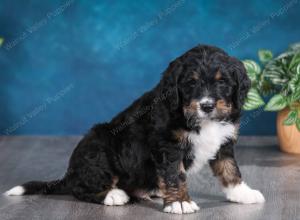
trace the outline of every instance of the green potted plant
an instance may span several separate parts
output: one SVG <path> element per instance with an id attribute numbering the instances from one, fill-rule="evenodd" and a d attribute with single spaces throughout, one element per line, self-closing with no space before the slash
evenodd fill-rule
<path id="1" fill-rule="evenodd" d="M 259 50 L 258 55 L 261 65 L 252 60 L 245 60 L 243 61 L 249 77 L 251 79 L 252 85 L 247 97 L 244 107 L 245 110 L 253 110 L 264 106 L 264 111 L 278 111 L 277 118 L 277 134 L 281 150 L 285 152 L 294 153 L 300 153 L 300 43 L 297 43 L 290 46 L 287 51 L 274 58 L 272 52 L 268 50 Z M 266 104 L 264 100 L 268 100 Z"/>

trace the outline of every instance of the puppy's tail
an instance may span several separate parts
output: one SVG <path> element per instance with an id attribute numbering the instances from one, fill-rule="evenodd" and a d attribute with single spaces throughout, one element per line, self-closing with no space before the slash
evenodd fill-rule
<path id="1" fill-rule="evenodd" d="M 71 191 L 65 179 L 60 179 L 62 180 L 56 180 L 47 182 L 37 181 L 31 181 L 18 186 L 16 186 L 9 190 L 4 193 L 5 195 L 10 196 L 30 195 L 37 194 L 69 194 Z"/>

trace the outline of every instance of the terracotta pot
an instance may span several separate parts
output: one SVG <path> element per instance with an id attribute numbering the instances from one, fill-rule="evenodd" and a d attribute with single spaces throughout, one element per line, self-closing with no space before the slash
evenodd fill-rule
<path id="1" fill-rule="evenodd" d="M 300 132 L 297 130 L 296 125 L 291 125 L 289 126 L 283 125 L 283 121 L 286 119 L 289 112 L 289 108 L 286 108 L 278 112 L 277 117 L 277 134 L 280 146 L 280 149 L 284 152 L 296 154 L 300 154 Z"/>

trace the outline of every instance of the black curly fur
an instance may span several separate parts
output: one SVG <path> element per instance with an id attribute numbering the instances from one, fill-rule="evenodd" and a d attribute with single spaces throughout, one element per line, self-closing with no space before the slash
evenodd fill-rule
<path id="1" fill-rule="evenodd" d="M 191 165 L 194 157 L 191 144 L 187 141 L 180 140 L 173 135 L 175 131 L 181 131 L 188 132 L 192 131 L 201 132 L 200 119 L 194 114 L 190 112 L 184 112 L 184 106 L 191 105 L 191 101 L 200 98 L 204 92 L 204 87 L 214 98 L 223 100 L 233 105 L 230 113 L 220 115 L 212 120 L 219 120 L 228 121 L 234 124 L 238 124 L 242 105 L 250 85 L 242 63 L 236 59 L 227 55 L 223 50 L 211 46 L 199 45 L 174 60 L 164 72 L 161 80 L 157 86 L 140 97 L 125 110 L 119 114 L 108 123 L 98 124 L 93 127 L 78 144 L 71 157 L 68 170 L 65 176 L 62 180 L 47 183 L 43 182 L 30 182 L 23 185 L 26 190 L 25 194 L 72 194 L 79 199 L 90 202 L 102 203 L 106 193 L 113 187 L 114 177 L 118 179 L 116 186 L 130 193 L 137 189 L 150 190 L 159 188 L 159 177 L 163 180 L 166 187 L 179 187 L 181 181 L 185 181 L 185 174 L 177 170 L 181 161 L 187 171 Z M 218 154 L 217 159 L 228 158 L 233 158 L 233 150 L 225 150 L 222 155 L 222 149 Z M 222 72 L 222 79 L 217 83 L 214 77 L 217 71 Z M 226 145 L 226 149 L 232 149 L 234 141 L 230 140 Z"/>

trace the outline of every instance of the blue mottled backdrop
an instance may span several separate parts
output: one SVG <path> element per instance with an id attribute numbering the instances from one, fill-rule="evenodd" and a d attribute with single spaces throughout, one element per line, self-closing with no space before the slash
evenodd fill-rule
<path id="1" fill-rule="evenodd" d="M 122 110 L 143 93 L 151 88 L 159 81 L 161 73 L 167 66 L 170 61 L 192 47 L 200 43 L 216 45 L 223 48 L 231 54 L 241 59 L 248 58 L 255 58 L 258 48 L 268 48 L 277 53 L 283 51 L 289 44 L 300 40 L 300 0 L 254 0 L 250 1 L 228 0 L 221 1 L 213 0 L 192 1 L 188 0 L 117 1 L 51 0 L 38 0 L 22 1 L 0 0 L 0 36 L 5 39 L 0 50 L 0 130 L 2 135 L 50 135 L 83 134 L 93 123 L 109 120 L 117 113 Z M 242 135 L 275 135 L 275 113 L 247 112 L 243 117 Z"/>

